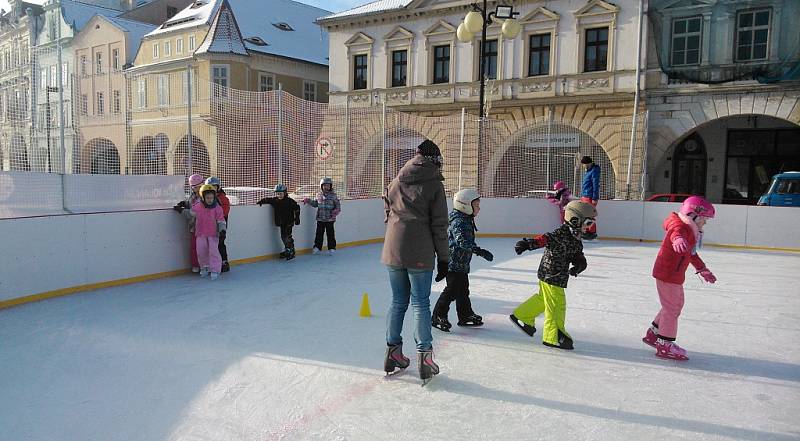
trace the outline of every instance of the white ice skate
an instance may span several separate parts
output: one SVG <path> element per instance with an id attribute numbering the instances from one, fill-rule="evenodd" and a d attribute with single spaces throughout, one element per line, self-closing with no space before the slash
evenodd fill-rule
<path id="1" fill-rule="evenodd" d="M 219 274 L 221 274 L 216 272 L 211 272 L 210 275 L 210 279 L 213 281 L 217 280 L 219 278 Z"/>
<path id="2" fill-rule="evenodd" d="M 208 267 L 202 267 L 200 270 L 199 276 L 203 278 L 208 276 L 210 271 Z"/>

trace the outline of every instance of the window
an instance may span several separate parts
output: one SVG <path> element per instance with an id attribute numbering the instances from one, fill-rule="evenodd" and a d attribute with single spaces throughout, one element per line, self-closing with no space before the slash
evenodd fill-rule
<path id="1" fill-rule="evenodd" d="M 96 70 L 96 74 L 102 74 L 103 70 L 102 69 L 102 53 L 98 51 L 95 55 Z"/>
<path id="2" fill-rule="evenodd" d="M 86 76 L 87 74 L 87 59 L 86 55 L 81 55 L 80 60 L 80 71 L 82 76 Z"/>
<path id="3" fill-rule="evenodd" d="M 41 77 L 40 81 L 41 87 L 42 90 L 46 90 L 47 86 L 47 69 L 42 69 L 41 72 Z"/>
<path id="4" fill-rule="evenodd" d="M 81 105 L 80 109 L 81 115 L 86 116 L 88 113 L 88 97 L 86 94 L 82 94 L 84 95 L 81 95 Z"/>
<path id="5" fill-rule="evenodd" d="M 530 35 L 529 41 L 528 77 L 529 76 L 549 75 L 550 71 L 549 68 L 551 44 L 551 34 L 544 34 Z"/>
<path id="6" fill-rule="evenodd" d="M 142 78 L 138 80 L 137 89 L 138 104 L 139 108 L 147 108 L 147 94 L 146 79 Z"/>
<path id="7" fill-rule="evenodd" d="M 271 91 L 275 90 L 275 78 L 273 75 L 265 73 L 259 73 L 259 91 L 262 92 Z"/>
<path id="8" fill-rule="evenodd" d="M 303 81 L 303 91 L 304 99 L 308 101 L 316 101 L 317 93 L 316 95 L 317 86 L 315 82 Z"/>
<path id="9" fill-rule="evenodd" d="M 112 52 L 112 67 L 114 71 L 119 71 L 120 69 L 119 49 L 113 49 Z"/>
<path id="10" fill-rule="evenodd" d="M 158 106 L 169 106 L 169 77 L 166 75 L 159 75 L 157 84 L 157 88 Z"/>
<path id="11" fill-rule="evenodd" d="M 104 93 L 102 92 L 97 92 L 97 109 L 96 114 L 99 115 L 103 115 L 104 113 Z"/>
<path id="12" fill-rule="evenodd" d="M 213 65 L 212 68 L 212 83 L 218 87 L 214 87 L 215 94 L 222 96 L 227 96 L 227 89 L 229 86 L 229 67 L 226 65 Z"/>
<path id="13" fill-rule="evenodd" d="M 602 28 L 586 29 L 586 38 L 584 58 L 584 72 L 604 71 L 607 70 L 608 46 L 608 27 Z"/>
<path id="14" fill-rule="evenodd" d="M 189 86 L 189 72 L 188 72 L 184 70 L 181 75 L 182 79 L 182 85 L 181 89 L 182 101 L 183 104 L 188 104 L 188 90 L 187 90 Z"/>
<path id="15" fill-rule="evenodd" d="M 157 42 L 153 44 L 153 59 L 155 59 L 159 58 L 159 43 Z"/>
<path id="16" fill-rule="evenodd" d="M 114 90 L 113 93 L 113 113 L 116 114 L 120 114 L 121 108 L 121 104 L 120 91 L 118 90 Z"/>
<path id="17" fill-rule="evenodd" d="M 784 179 L 779 181 L 775 193 L 780 194 L 796 194 L 800 193 L 800 180 L 796 179 Z"/>
<path id="18" fill-rule="evenodd" d="M 738 12 L 737 17 L 736 46 L 736 61 L 742 61 L 763 60 L 767 58 L 768 50 L 769 32 L 771 17 L 771 12 L 768 8 L 763 10 L 748 11 Z"/>
<path id="19" fill-rule="evenodd" d="M 366 89 L 368 84 L 367 83 L 367 74 L 368 70 L 367 61 L 367 54 L 361 54 L 359 55 L 355 55 L 353 61 L 354 59 L 353 82 L 353 89 L 356 90 Z"/>
<path id="20" fill-rule="evenodd" d="M 188 47 L 189 51 L 193 51 L 195 48 L 195 44 L 196 42 L 195 37 L 194 35 L 190 35 L 188 41 Z"/>
<path id="21" fill-rule="evenodd" d="M 164 56 L 170 56 L 171 54 L 171 41 L 168 41 L 164 42 Z"/>
<path id="22" fill-rule="evenodd" d="M 392 52 L 392 68 L 391 87 L 402 87 L 407 85 L 407 50 L 397 50 Z"/>
<path id="23" fill-rule="evenodd" d="M 178 11 L 176 7 L 168 6 L 167 7 L 167 15 L 168 19 L 171 18 L 176 15 Z"/>
<path id="24" fill-rule="evenodd" d="M 676 19 L 673 23 L 672 34 L 672 41 L 671 64 L 675 66 L 694 65 L 699 64 L 700 58 L 701 34 L 701 17 L 693 17 L 689 18 Z"/>
<path id="25" fill-rule="evenodd" d="M 62 76 L 62 84 L 66 87 L 64 88 L 68 87 L 69 83 L 69 72 L 68 65 L 67 63 L 63 63 L 61 72 Z"/>
<path id="26" fill-rule="evenodd" d="M 449 45 L 434 46 L 434 56 L 433 83 L 436 84 L 449 82 L 450 47 Z"/>
<path id="27" fill-rule="evenodd" d="M 54 65 L 50 67 L 50 77 L 51 75 L 50 81 L 50 85 L 51 87 L 55 87 L 57 86 L 58 78 L 58 66 Z"/>
<path id="28" fill-rule="evenodd" d="M 498 41 L 496 40 L 487 40 L 486 43 L 484 66 L 484 70 L 483 75 L 490 79 L 496 79 L 497 75 Z M 479 52 L 478 57 L 478 64 L 480 67 L 480 58 L 481 54 Z"/>
<path id="29" fill-rule="evenodd" d="M 183 52 L 183 38 L 177 38 L 176 41 L 176 54 L 182 54 Z"/>

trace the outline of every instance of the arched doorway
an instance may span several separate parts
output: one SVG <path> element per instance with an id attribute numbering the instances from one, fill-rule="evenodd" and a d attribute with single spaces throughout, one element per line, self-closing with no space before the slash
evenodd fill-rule
<path id="1" fill-rule="evenodd" d="M 9 169 L 12 171 L 30 171 L 30 164 L 28 159 L 27 146 L 22 135 L 16 134 L 11 139 L 9 161 L 10 159 Z"/>
<path id="2" fill-rule="evenodd" d="M 194 135 L 192 138 L 192 172 L 199 174 L 205 178 L 210 177 L 210 162 L 208 152 L 204 143 Z M 173 163 L 173 174 L 178 175 L 186 175 L 190 174 L 188 164 L 188 136 L 184 136 L 179 142 L 174 153 Z"/>
<path id="3" fill-rule="evenodd" d="M 556 181 L 563 181 L 577 196 L 580 191 L 580 186 L 584 171 L 580 164 L 581 156 L 590 156 L 601 169 L 601 199 L 613 199 L 615 195 L 615 173 L 611 161 L 603 148 L 588 134 L 572 126 L 557 123 L 549 126 L 545 124 L 532 126 L 520 130 L 490 158 L 484 181 L 491 184 L 488 194 L 498 197 L 543 197 Z"/>
<path id="4" fill-rule="evenodd" d="M 169 145 L 168 137 L 164 134 L 160 134 L 155 137 L 146 136 L 140 139 L 136 146 L 131 161 L 130 174 L 146 174 L 165 175 L 167 172 L 166 151 Z"/>
<path id="5" fill-rule="evenodd" d="M 360 197 L 376 197 L 381 195 L 383 191 L 397 175 L 400 170 L 416 153 L 416 147 L 427 138 L 415 130 L 404 128 L 398 128 L 385 133 L 379 132 L 366 141 L 365 147 L 369 152 L 362 166 L 356 169 L 357 173 L 351 178 L 349 188 L 357 192 Z"/>
<path id="6" fill-rule="evenodd" d="M 699 195 L 705 196 L 706 190 L 707 157 L 705 145 L 702 139 L 695 134 L 685 139 L 676 147 L 673 159 L 673 178 L 672 193 L 684 194 Z"/>
<path id="7" fill-rule="evenodd" d="M 116 147 L 113 142 L 105 138 L 94 138 L 86 145 L 90 155 L 90 174 L 120 174 L 120 158 Z"/>

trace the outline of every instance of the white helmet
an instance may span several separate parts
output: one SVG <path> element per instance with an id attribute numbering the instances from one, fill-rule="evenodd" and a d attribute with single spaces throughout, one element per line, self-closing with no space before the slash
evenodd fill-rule
<path id="1" fill-rule="evenodd" d="M 564 217 L 566 222 L 570 224 L 573 228 L 580 228 L 587 218 L 596 218 L 597 212 L 594 206 L 585 202 L 576 200 L 568 203 L 565 209 Z"/>
<path id="2" fill-rule="evenodd" d="M 324 184 L 330 184 L 332 187 L 333 185 L 333 179 L 329 177 L 323 177 L 320 181 L 319 185 L 320 185 L 321 188 Z"/>
<path id="3" fill-rule="evenodd" d="M 480 199 L 480 195 L 477 190 L 473 189 L 464 189 L 457 192 L 454 196 L 453 201 L 454 209 L 468 215 L 473 215 L 473 211 L 472 202 L 478 199 Z"/>

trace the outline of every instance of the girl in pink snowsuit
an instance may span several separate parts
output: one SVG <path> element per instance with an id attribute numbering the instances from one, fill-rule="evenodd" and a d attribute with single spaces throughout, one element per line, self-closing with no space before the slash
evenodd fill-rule
<path id="1" fill-rule="evenodd" d="M 656 348 L 658 357 L 679 360 L 689 360 L 686 351 L 675 343 L 677 333 L 678 319 L 684 304 L 684 292 L 683 287 L 687 267 L 692 264 L 700 276 L 708 283 L 715 283 L 716 278 L 696 252 L 701 242 L 703 233 L 702 229 L 707 220 L 714 217 L 715 211 L 711 203 L 698 196 L 691 196 L 684 201 L 679 213 L 671 213 L 664 222 L 666 233 L 654 265 L 653 272 L 660 301 L 661 308 L 643 338 L 645 343 Z"/>
<path id="2" fill-rule="evenodd" d="M 556 181 L 553 185 L 553 192 L 548 192 L 547 197 L 546 197 L 548 201 L 558 207 L 560 211 L 560 220 L 563 225 L 564 219 L 565 207 L 571 200 L 571 192 L 562 181 Z"/>
<path id="3" fill-rule="evenodd" d="M 211 280 L 216 280 L 221 272 L 222 260 L 218 247 L 220 238 L 226 236 L 226 224 L 222 207 L 217 201 L 215 188 L 211 185 L 203 185 L 200 189 L 201 199 L 192 206 L 191 212 L 195 219 L 195 231 L 197 255 L 201 269 L 200 276 L 204 277 L 208 275 L 210 270 Z"/>

